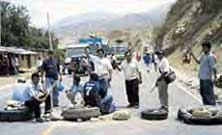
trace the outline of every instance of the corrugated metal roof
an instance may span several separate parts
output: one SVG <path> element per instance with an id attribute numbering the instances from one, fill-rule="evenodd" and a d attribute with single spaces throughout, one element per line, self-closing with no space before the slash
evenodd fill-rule
<path id="1" fill-rule="evenodd" d="M 38 53 L 28 50 L 26 50 L 21 48 L 11 47 L 4 47 L 0 46 L 0 52 L 7 52 L 17 54 L 26 55 L 30 55 L 28 54 L 34 55 Z"/>

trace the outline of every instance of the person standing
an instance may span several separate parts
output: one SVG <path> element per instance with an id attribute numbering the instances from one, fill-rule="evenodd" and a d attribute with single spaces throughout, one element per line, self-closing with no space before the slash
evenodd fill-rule
<path id="1" fill-rule="evenodd" d="M 150 67 L 151 57 L 149 52 L 147 51 L 145 51 L 144 54 L 143 58 L 144 62 L 144 63 L 146 67 L 147 72 L 150 72 Z"/>
<path id="2" fill-rule="evenodd" d="M 37 61 L 36 64 L 36 68 L 39 72 L 41 69 L 41 65 L 42 67 L 43 62 L 42 58 L 39 56 Z"/>
<path id="3" fill-rule="evenodd" d="M 134 59 L 132 57 L 132 53 L 128 51 L 126 52 L 125 53 L 125 59 L 122 63 L 120 68 L 119 69 L 119 70 L 123 70 L 124 74 L 125 82 L 126 91 L 129 104 L 128 107 L 133 107 L 138 108 L 139 106 L 139 83 L 142 83 L 142 79 L 141 72 L 139 70 L 138 62 Z"/>
<path id="4" fill-rule="evenodd" d="M 217 77 L 216 62 L 216 57 L 211 51 L 211 43 L 209 42 L 205 42 L 203 43 L 202 44 L 202 49 L 203 53 L 200 58 L 199 60 L 195 57 L 193 53 L 191 51 L 191 55 L 198 64 L 200 64 L 199 73 L 198 78 L 199 76 L 200 84 L 200 92 L 202 99 L 204 105 L 216 105 L 215 95 L 214 94 L 213 80 L 213 76 L 214 74 L 214 79 L 218 78 Z"/>
<path id="5" fill-rule="evenodd" d="M 59 80 L 60 81 L 62 81 L 62 76 L 60 72 L 60 67 L 58 62 L 55 58 L 54 60 L 54 55 L 53 51 L 50 50 L 48 53 L 48 59 L 44 60 L 41 68 L 42 74 L 42 81 L 43 79 L 43 75 L 45 72 L 45 89 L 49 92 L 54 83 Z M 59 103 L 58 98 L 59 94 L 58 89 L 57 91 L 55 85 L 54 85 L 52 94 L 53 102 L 53 106 L 56 107 L 57 107 Z M 49 99 L 48 97 L 46 106 L 47 110 L 46 113 L 50 113 L 51 107 L 50 97 Z M 50 112 L 47 112 L 48 111 Z"/>
<path id="6" fill-rule="evenodd" d="M 107 58 L 103 57 L 105 56 L 104 54 L 104 50 L 102 49 L 97 49 L 97 56 L 91 55 L 89 53 L 88 49 L 85 50 L 86 54 L 86 55 L 91 62 L 92 60 L 94 67 L 94 71 L 99 77 L 98 81 L 101 86 L 103 90 L 102 98 L 106 97 L 108 90 L 108 83 L 109 79 L 111 82 L 112 78 L 112 66 L 110 62 Z"/>
<path id="7" fill-rule="evenodd" d="M 164 51 L 162 50 L 158 51 L 157 50 L 156 54 L 159 60 L 158 60 L 159 62 L 158 67 L 160 74 L 160 75 L 157 80 L 155 85 L 158 87 L 158 91 L 160 103 L 161 107 L 159 108 L 167 111 L 168 111 L 168 105 L 169 107 L 168 98 L 168 84 L 166 80 L 166 76 L 170 71 L 170 66 L 168 60 L 164 55 Z"/>

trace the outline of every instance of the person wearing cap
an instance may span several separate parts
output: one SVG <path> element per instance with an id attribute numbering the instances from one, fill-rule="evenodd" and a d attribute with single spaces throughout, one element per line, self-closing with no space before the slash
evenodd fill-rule
<path id="1" fill-rule="evenodd" d="M 202 50 L 203 54 L 201 55 L 200 59 L 197 59 L 191 51 L 191 55 L 198 64 L 200 65 L 199 72 L 198 76 L 200 81 L 200 92 L 202 99 L 204 105 L 216 105 L 215 95 L 214 94 L 213 77 L 214 75 L 214 79 L 217 79 L 216 61 L 216 57 L 211 51 L 211 43 L 209 42 L 206 42 L 202 43 Z"/>
<path id="2" fill-rule="evenodd" d="M 138 62 L 134 59 L 132 57 L 132 53 L 130 51 L 126 51 L 128 52 L 125 52 L 125 60 L 122 62 L 121 67 L 118 67 L 121 72 L 122 69 L 124 73 L 125 83 L 126 91 L 129 104 L 128 106 L 129 108 L 131 107 L 138 108 L 139 106 L 139 83 L 142 83 L 142 78 L 141 73 L 139 69 Z"/>
<path id="3" fill-rule="evenodd" d="M 164 51 L 162 50 L 156 52 L 158 58 L 159 64 L 158 62 L 158 67 L 160 74 L 160 75 L 157 80 L 156 83 L 157 88 L 158 86 L 158 91 L 160 103 L 161 107 L 159 108 L 167 111 L 168 111 L 169 102 L 168 99 L 168 84 L 165 78 L 168 72 L 169 74 L 170 70 L 170 65 L 168 60 L 164 55 Z"/>
<path id="4" fill-rule="evenodd" d="M 107 94 L 108 88 L 108 80 L 111 80 L 112 78 L 112 66 L 110 62 L 107 58 L 103 57 L 105 56 L 104 54 L 104 50 L 102 49 L 97 49 L 96 54 L 97 52 L 97 56 L 91 55 L 89 54 L 89 50 L 87 49 L 85 49 L 86 57 L 87 55 L 88 59 L 92 61 L 94 66 L 94 72 L 99 75 L 98 81 L 101 86 L 103 90 L 102 98 L 103 96 L 104 98 Z"/>
<path id="5" fill-rule="evenodd" d="M 45 72 L 45 90 L 46 88 L 47 92 L 50 92 L 50 90 L 54 83 L 56 83 L 57 80 L 62 81 L 62 76 L 60 72 L 60 68 L 58 60 L 54 58 L 54 54 L 52 50 L 51 49 L 48 53 L 48 59 L 44 60 L 41 68 L 42 76 L 42 83 L 43 81 L 43 75 Z M 56 91 L 56 87 L 53 87 L 52 97 L 48 96 L 49 98 L 46 99 L 46 103 L 45 108 L 46 111 L 45 114 L 50 113 L 51 107 L 51 102 L 50 98 L 53 98 L 53 106 L 56 107 L 58 106 L 59 100 L 58 102 L 58 97 L 59 93 L 57 89 Z"/>

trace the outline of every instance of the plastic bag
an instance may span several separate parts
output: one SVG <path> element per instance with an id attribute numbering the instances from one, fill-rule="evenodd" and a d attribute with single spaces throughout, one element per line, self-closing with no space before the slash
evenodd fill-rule
<path id="1" fill-rule="evenodd" d="M 20 84 L 20 85 L 13 88 L 12 93 L 12 100 L 20 101 L 23 102 L 24 100 L 23 92 L 24 94 L 24 92 L 28 86 L 25 84 Z"/>
<path id="2" fill-rule="evenodd" d="M 64 87 L 62 83 L 60 82 L 58 82 L 56 88 L 58 91 L 62 92 L 64 89 Z"/>

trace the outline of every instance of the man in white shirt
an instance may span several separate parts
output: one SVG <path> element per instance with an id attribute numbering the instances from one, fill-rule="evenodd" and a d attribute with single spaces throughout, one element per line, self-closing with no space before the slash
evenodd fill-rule
<path id="1" fill-rule="evenodd" d="M 108 87 L 108 80 L 111 80 L 112 78 L 112 66 L 110 62 L 107 58 L 104 57 L 104 50 L 102 49 L 98 49 L 97 52 L 97 56 L 91 55 L 90 56 L 89 52 L 87 48 L 86 51 L 85 51 L 88 58 L 92 61 L 94 65 L 94 70 L 96 71 L 94 71 L 99 77 L 98 81 L 101 86 L 103 90 L 104 91 L 103 96 L 102 98 L 106 96 L 107 95 Z"/>
<path id="2" fill-rule="evenodd" d="M 164 110 L 168 111 L 168 83 L 166 81 L 166 77 L 165 79 L 167 72 L 168 74 L 170 70 L 170 66 L 168 61 L 166 57 L 164 57 L 164 52 L 165 51 L 161 50 L 157 52 L 157 54 L 159 61 L 158 67 L 159 69 L 160 75 L 157 80 L 156 82 L 156 86 L 158 87 L 159 94 L 159 98 L 161 106 L 160 109 L 164 109 Z"/>
<path id="3" fill-rule="evenodd" d="M 143 83 L 142 82 L 141 72 L 139 71 L 138 62 L 134 59 L 132 59 L 132 54 L 128 51 L 126 52 L 125 53 L 125 59 L 122 63 L 121 65 L 121 69 L 122 69 L 124 73 L 125 83 L 127 95 L 128 100 L 129 104 L 128 107 L 133 107 L 138 108 L 139 106 L 139 83 Z"/>
<path id="4" fill-rule="evenodd" d="M 32 81 L 31 85 L 30 85 L 24 90 L 23 95 L 23 99 L 25 103 L 25 104 L 34 114 L 36 121 L 37 122 L 41 122 L 45 121 L 41 118 L 41 111 L 40 104 L 45 101 L 48 95 L 47 93 L 41 93 L 43 92 L 43 88 L 41 86 L 39 82 L 40 77 L 39 77 L 38 73 L 33 73 L 31 79 L 32 77 Z"/>

